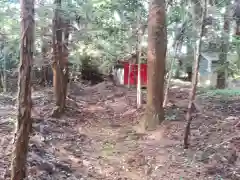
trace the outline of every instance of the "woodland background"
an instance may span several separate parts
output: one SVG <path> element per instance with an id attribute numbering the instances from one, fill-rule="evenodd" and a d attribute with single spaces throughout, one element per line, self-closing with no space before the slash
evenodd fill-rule
<path id="1" fill-rule="evenodd" d="M 240 1 L 214 0 L 154 0 L 148 1 L 124 0 L 35 0 L 1 0 L 0 7 L 0 72 L 1 79 L 0 110 L 0 134 L 1 138 L 0 159 L 0 178 L 5 180 L 40 179 L 94 179 L 112 180 L 117 179 L 137 180 L 160 179 L 197 179 L 202 180 L 213 179 L 236 180 L 240 178 L 240 147 L 239 98 L 240 94 L 238 78 L 240 74 Z M 145 91 L 138 83 L 137 87 L 127 87 L 116 84 L 112 71 L 119 61 L 135 56 L 135 63 L 148 63 L 148 83 Z M 217 87 L 197 87 L 200 56 L 202 52 L 215 52 L 219 54 L 219 60 L 217 66 Z"/>

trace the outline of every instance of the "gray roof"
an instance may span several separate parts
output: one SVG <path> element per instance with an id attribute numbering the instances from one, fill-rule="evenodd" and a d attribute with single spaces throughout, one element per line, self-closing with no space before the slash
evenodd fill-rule
<path id="1" fill-rule="evenodd" d="M 218 61 L 219 59 L 219 53 L 215 52 L 203 52 L 205 53 L 201 53 L 202 57 L 203 57 L 208 60 L 211 61 Z"/>

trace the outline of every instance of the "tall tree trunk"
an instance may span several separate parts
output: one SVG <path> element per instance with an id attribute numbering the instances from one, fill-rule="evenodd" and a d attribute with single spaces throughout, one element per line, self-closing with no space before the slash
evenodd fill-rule
<path id="1" fill-rule="evenodd" d="M 220 89 L 224 89 L 226 85 L 226 80 L 227 72 L 226 74 L 227 65 L 226 67 L 227 59 L 227 55 L 229 47 L 229 42 L 230 24 L 230 2 L 228 1 L 225 14 L 224 15 L 224 24 L 222 34 L 222 40 L 220 49 L 219 62 L 219 66 L 223 66 L 223 68 L 220 68 L 217 73 L 217 81 L 216 88 Z"/>
<path id="2" fill-rule="evenodd" d="M 193 56 L 194 58 L 192 59 L 195 59 L 196 58 L 194 52 L 194 48 L 192 48 L 192 42 L 197 42 L 199 34 L 201 33 L 201 28 L 202 26 L 201 21 L 203 9 L 202 1 L 200 0 L 190 0 L 191 4 L 192 18 L 191 17 L 192 23 L 192 27 L 193 25 L 192 31 L 194 35 L 193 39 L 187 38 L 187 56 L 190 57 Z M 193 61 L 189 61 L 189 57 L 187 64 L 183 65 L 185 66 L 185 71 L 187 74 L 187 81 L 192 81 L 193 67 L 194 62 Z M 194 44 L 195 47 L 199 46 L 195 44 Z"/>
<path id="3" fill-rule="evenodd" d="M 21 8 L 21 13 L 22 17 L 21 26 L 21 32 L 22 36 L 21 41 L 20 56 L 19 79 L 18 85 L 19 89 L 18 94 L 18 108 L 16 134 L 15 133 L 14 146 L 12 155 L 11 172 L 11 180 L 23 180 L 26 176 L 26 165 L 27 155 L 28 149 L 29 137 L 32 127 L 31 110 L 32 106 L 31 93 L 31 73 L 33 57 L 34 45 L 34 24 L 35 26 L 34 17 L 34 0 L 20 0 Z"/>
<path id="4" fill-rule="evenodd" d="M 138 77 L 137 82 L 137 107 L 140 108 L 141 108 L 142 104 L 142 98 L 141 85 L 142 87 L 141 83 L 141 50 L 139 49 L 140 51 L 138 51 L 137 56 L 138 67 L 137 68 Z"/>
<path id="5" fill-rule="evenodd" d="M 53 81 L 54 91 L 56 102 L 56 110 L 55 108 L 52 115 L 55 117 L 59 117 L 63 113 L 65 108 L 66 92 L 67 85 L 66 76 L 68 76 L 68 70 L 67 66 L 68 66 L 67 62 L 66 53 L 64 42 L 64 37 L 65 37 L 63 29 L 65 28 L 65 25 L 62 18 L 60 13 L 61 5 L 61 0 L 55 0 L 56 7 L 54 15 L 53 24 L 53 62 L 52 66 L 53 74 Z"/>
<path id="6" fill-rule="evenodd" d="M 184 138 L 184 148 L 187 149 L 189 145 L 188 141 L 188 137 L 190 133 L 190 128 L 192 120 L 192 115 L 194 108 L 196 108 L 194 104 L 198 79 L 199 66 L 201 49 L 202 45 L 202 39 L 204 32 L 204 27 L 205 29 L 204 23 L 203 23 L 206 16 L 207 2 L 207 0 L 205 0 L 205 5 L 203 9 L 201 21 L 201 26 L 199 38 L 197 45 L 196 43 L 195 60 L 194 72 L 192 80 L 192 88 L 190 92 L 189 102 L 188 106 L 188 110 L 186 116 L 187 125 L 186 126 Z"/>
<path id="7" fill-rule="evenodd" d="M 141 58 L 142 50 L 141 52 L 142 48 L 141 45 L 142 41 L 142 37 L 144 32 L 142 32 L 142 30 L 140 26 L 140 14 L 138 11 L 137 16 L 137 44 L 136 53 L 136 57 L 137 61 L 136 59 L 138 65 L 137 68 L 137 79 L 138 77 L 137 82 L 137 108 L 141 108 L 142 104 L 142 100 L 141 83 Z"/>
<path id="8" fill-rule="evenodd" d="M 147 94 L 147 105 L 144 118 L 145 119 L 144 126 L 145 124 L 145 129 L 152 130 L 156 128 L 158 124 L 160 124 L 164 119 L 164 110 L 162 106 L 163 102 L 164 94 L 164 86 L 165 64 L 167 44 L 166 18 L 165 9 L 165 0 L 151 0 L 149 6 L 148 29 L 148 68 L 147 73 L 148 71 Z"/>
<path id="9" fill-rule="evenodd" d="M 63 60 L 65 72 L 63 73 L 64 77 L 63 76 L 64 84 L 63 88 L 64 100 L 64 105 L 65 103 L 67 94 L 67 90 L 69 78 L 69 69 L 68 64 L 69 66 L 68 59 L 68 48 L 69 32 L 69 28 L 70 22 L 71 21 L 67 20 L 66 21 L 64 24 L 64 31 L 63 38 L 64 36 L 63 51 Z"/>

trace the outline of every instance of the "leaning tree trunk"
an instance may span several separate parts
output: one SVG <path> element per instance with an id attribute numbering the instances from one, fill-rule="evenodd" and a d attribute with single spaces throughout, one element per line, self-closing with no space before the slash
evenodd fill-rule
<path id="1" fill-rule="evenodd" d="M 229 4 L 230 2 L 228 0 L 226 11 L 224 17 L 224 25 L 222 35 L 222 40 L 220 49 L 221 51 L 219 57 L 219 66 L 221 66 L 224 68 L 220 68 L 217 73 L 217 81 L 216 88 L 220 89 L 224 89 L 226 85 L 226 73 L 227 65 L 226 67 L 227 60 L 227 56 L 229 44 L 229 40 L 230 26 L 230 8 Z"/>
<path id="2" fill-rule="evenodd" d="M 66 88 L 65 74 L 68 73 L 68 69 L 66 69 L 67 66 L 65 57 L 64 42 L 63 44 L 64 37 L 63 33 L 64 34 L 63 30 L 64 26 L 63 20 L 61 17 L 60 11 L 61 5 L 61 0 L 55 0 L 55 3 L 57 7 L 55 10 L 53 22 L 53 61 L 52 65 L 53 75 L 53 81 L 54 91 L 56 102 L 56 107 L 54 110 L 52 115 L 55 117 L 59 117 L 63 113 L 65 108 L 66 92 L 65 88 Z"/>
<path id="3" fill-rule="evenodd" d="M 166 18 L 165 9 L 165 0 L 151 0 L 149 7 L 148 30 L 148 71 L 147 69 L 148 74 L 147 91 L 147 105 L 145 113 L 144 120 L 145 129 L 150 130 L 155 129 L 157 125 L 161 123 L 164 119 L 164 110 L 162 106 L 163 102 L 164 94 L 164 84 L 165 64 L 167 44 Z"/>
<path id="4" fill-rule="evenodd" d="M 21 30 L 22 36 L 21 41 L 20 56 L 19 79 L 18 85 L 19 89 L 18 94 L 18 104 L 17 119 L 17 123 L 16 132 L 14 140 L 14 146 L 12 155 L 11 172 L 11 180 L 23 180 L 26 176 L 26 164 L 28 148 L 29 138 L 30 133 L 32 128 L 31 111 L 32 104 L 31 95 L 31 73 L 33 57 L 34 41 L 34 24 L 35 26 L 34 17 L 34 0 L 20 0 L 21 8 L 21 13 L 22 17 L 21 26 Z"/>
<path id="5" fill-rule="evenodd" d="M 186 125 L 184 137 L 184 148 L 187 149 L 189 145 L 188 141 L 188 137 L 190 133 L 190 128 L 192 120 L 192 115 L 194 108 L 197 108 L 194 105 L 195 98 L 197 85 L 198 81 L 198 75 L 199 69 L 200 55 L 202 44 L 202 39 L 204 32 L 204 28 L 205 28 L 204 24 L 204 20 L 206 16 L 207 2 L 207 0 L 205 0 L 205 5 L 203 9 L 201 21 L 201 27 L 199 39 L 198 43 L 196 44 L 195 59 L 195 65 L 194 72 L 192 80 L 192 88 L 190 92 L 190 94 L 188 108 L 186 116 L 187 125 Z"/>

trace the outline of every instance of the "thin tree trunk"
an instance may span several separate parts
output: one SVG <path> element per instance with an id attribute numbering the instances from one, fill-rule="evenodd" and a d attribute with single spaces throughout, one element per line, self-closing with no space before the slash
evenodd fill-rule
<path id="1" fill-rule="evenodd" d="M 216 88 L 220 89 L 224 89 L 226 86 L 226 73 L 227 65 L 226 67 L 227 57 L 228 50 L 229 45 L 229 41 L 230 25 L 230 8 L 229 3 L 231 2 L 228 2 L 226 6 L 227 6 L 226 11 L 224 17 L 224 25 L 222 35 L 221 50 L 219 57 L 219 66 L 224 66 L 224 68 L 221 68 L 217 73 L 217 81 Z"/>
<path id="2" fill-rule="evenodd" d="M 142 103 L 142 99 L 141 84 L 141 59 L 139 58 L 141 58 L 139 54 L 138 57 L 139 55 L 138 59 L 139 63 L 138 61 L 138 74 L 137 89 L 137 107 L 140 108 L 141 108 Z"/>
<path id="3" fill-rule="evenodd" d="M 175 63 L 176 57 L 175 57 L 177 53 L 178 45 L 178 43 L 176 43 L 175 52 L 172 60 L 171 60 L 169 73 L 168 74 L 168 78 L 165 90 L 164 98 L 163 107 L 165 108 L 167 106 L 168 98 L 168 94 L 171 83 L 172 74 L 173 68 L 173 64 Z"/>
<path id="4" fill-rule="evenodd" d="M 64 107 L 66 103 L 66 101 L 67 93 L 69 77 L 69 69 L 68 64 L 69 66 L 68 59 L 68 47 L 69 31 L 69 26 L 70 22 L 68 19 L 64 24 L 65 28 L 64 26 L 63 39 L 64 39 L 63 48 L 63 64 L 64 68 L 63 77 L 63 97 L 64 95 L 63 99 Z"/>
<path id="5" fill-rule="evenodd" d="M 136 56 L 138 65 L 137 70 L 138 75 L 137 78 L 138 76 L 137 83 L 137 108 L 140 108 L 142 104 L 142 100 L 141 87 L 141 34 L 140 30 L 141 32 L 140 25 L 140 15 L 138 12 L 137 17 L 137 29 L 138 27 L 137 36 L 137 41 Z"/>
<path id="6" fill-rule="evenodd" d="M 137 20 L 137 40 L 135 41 L 137 41 L 135 45 L 137 46 L 135 46 L 136 50 L 135 48 L 136 54 L 136 58 L 137 59 L 133 59 L 133 57 L 135 58 L 135 56 L 132 56 L 130 59 L 129 64 L 128 82 L 128 86 L 129 90 L 131 86 L 131 73 L 133 70 L 133 82 L 134 80 L 133 84 L 135 85 L 137 83 L 137 79 L 135 71 L 135 66 L 138 62 L 139 52 L 138 50 L 139 46 L 138 48 L 139 44 L 139 33 L 138 35 L 139 31 L 138 32 L 139 24 L 139 18 L 140 20 L 139 12 L 136 16 Z M 136 70 L 138 71 L 138 66 Z M 135 33 L 136 33 L 136 32 L 132 32 Z"/>
<path id="7" fill-rule="evenodd" d="M 34 0 L 20 0 L 21 8 L 21 13 L 22 17 L 21 26 L 21 32 L 22 36 L 21 40 L 20 57 L 19 78 L 18 85 L 19 89 L 18 94 L 18 108 L 16 134 L 15 134 L 13 151 L 12 155 L 11 172 L 11 180 L 23 180 L 26 176 L 26 165 L 28 148 L 29 138 L 30 133 L 32 129 L 31 108 L 32 108 L 31 91 L 31 72 L 33 59 L 34 43 L 34 24 L 35 26 L 34 17 Z"/>
<path id="8" fill-rule="evenodd" d="M 65 108 L 66 92 L 67 84 L 66 75 L 68 78 L 68 68 L 66 68 L 68 64 L 67 65 L 66 51 L 64 45 L 64 40 L 65 34 L 63 30 L 64 27 L 65 29 L 65 25 L 62 18 L 61 17 L 60 11 L 61 7 L 61 0 L 55 0 L 56 7 L 53 22 L 53 62 L 52 66 L 53 74 L 54 78 L 53 79 L 54 92 L 56 101 L 56 107 L 54 110 L 52 114 L 53 117 L 60 117 L 62 113 L 63 113 Z"/>
<path id="9" fill-rule="evenodd" d="M 189 100 L 188 109 L 186 116 L 187 125 L 186 125 L 184 137 L 184 148 L 187 149 L 189 145 L 188 140 L 188 138 L 190 134 L 190 128 L 192 120 L 192 114 L 195 107 L 194 104 L 198 79 L 199 66 L 201 49 L 202 45 L 202 39 L 205 27 L 203 23 L 206 16 L 207 2 L 207 0 L 205 0 L 205 2 L 202 14 L 201 23 L 201 27 L 199 39 L 197 42 L 196 46 L 195 57 L 195 67 L 193 76 L 192 81 L 192 88 L 190 92 L 190 96 Z"/>
<path id="10" fill-rule="evenodd" d="M 142 104 L 142 84 L 141 80 L 142 82 L 141 73 L 141 66 L 142 62 L 141 64 L 142 56 L 142 50 L 141 43 L 142 43 L 146 28 L 145 26 L 141 27 L 139 25 L 138 40 L 137 55 L 138 69 L 138 73 L 137 90 L 137 107 L 140 108 L 141 108 Z"/>
<path id="11" fill-rule="evenodd" d="M 166 56 L 167 42 L 166 20 L 165 5 L 166 7 L 165 0 L 151 0 L 149 6 L 148 29 L 148 68 L 147 73 L 148 71 L 147 92 L 147 105 L 144 118 L 144 123 L 145 129 L 150 130 L 156 129 L 157 125 L 161 123 L 164 119 L 164 110 L 162 106 L 163 102 L 164 94 L 164 87 L 165 65 Z"/>

